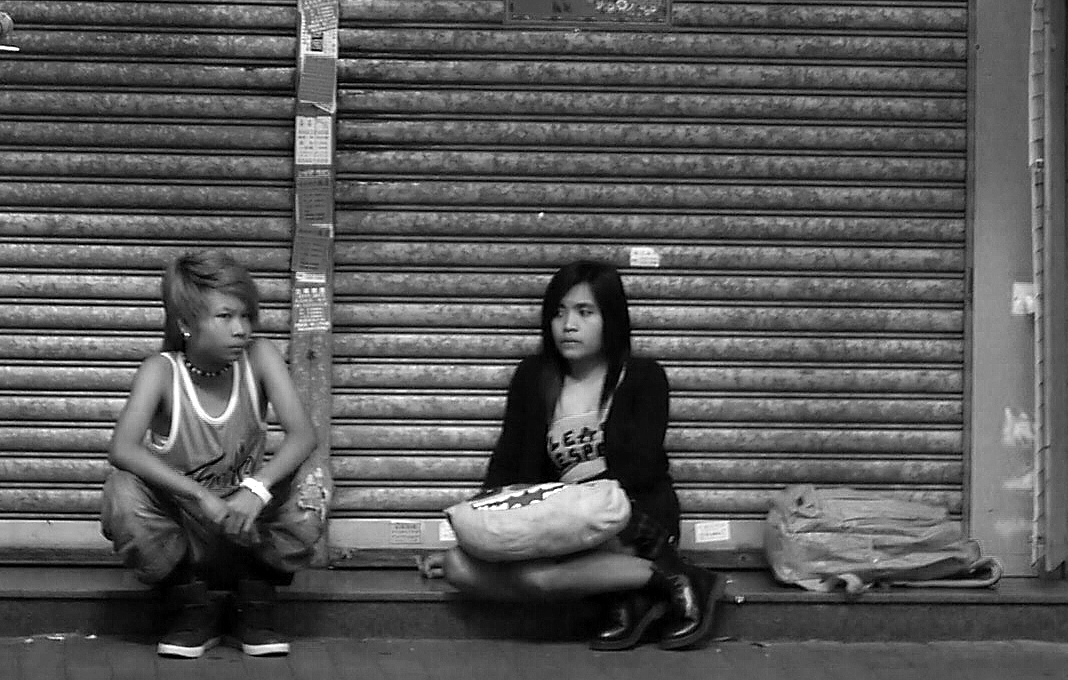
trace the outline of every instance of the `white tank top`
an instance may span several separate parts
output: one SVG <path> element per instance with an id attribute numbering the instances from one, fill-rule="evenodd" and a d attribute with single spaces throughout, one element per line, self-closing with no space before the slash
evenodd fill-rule
<path id="1" fill-rule="evenodd" d="M 145 446 L 187 476 L 222 495 L 234 490 L 243 477 L 254 474 L 262 463 L 265 450 L 267 425 L 260 415 L 258 390 L 245 352 L 232 364 L 233 376 L 231 392 L 225 410 L 217 418 L 208 414 L 202 406 L 180 352 L 162 353 L 172 364 L 172 407 L 169 433 L 163 437 L 151 431 L 146 435 Z"/>

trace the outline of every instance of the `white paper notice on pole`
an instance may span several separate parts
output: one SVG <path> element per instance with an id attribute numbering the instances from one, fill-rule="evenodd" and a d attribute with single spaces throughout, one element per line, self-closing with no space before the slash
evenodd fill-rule
<path id="1" fill-rule="evenodd" d="M 336 112 L 336 87 L 337 83 L 336 66 L 336 59 L 327 57 L 309 55 L 301 58 L 298 79 L 298 99 L 302 102 L 310 103 L 327 112 L 332 113 Z"/>
<path id="2" fill-rule="evenodd" d="M 295 182 L 296 206 L 296 215 L 298 225 L 333 223 L 334 219 L 334 185 L 332 173 L 329 168 L 302 168 L 297 171 Z"/>
<path id="3" fill-rule="evenodd" d="M 295 161 L 297 165 L 331 165 L 332 159 L 332 120 L 330 116 L 298 116 L 296 120 Z"/>
<path id="4" fill-rule="evenodd" d="M 315 32 L 337 27 L 339 18 L 338 6 L 336 0 L 299 0 L 298 6 L 305 23 L 306 30 Z"/>
<path id="5" fill-rule="evenodd" d="M 635 267 L 656 268 L 660 266 L 660 255 L 654 248 L 643 246 L 630 247 L 630 266 Z"/>
<path id="6" fill-rule="evenodd" d="M 330 265 L 333 228 L 332 224 L 298 224 L 295 230 L 291 266 L 294 271 L 313 272 L 325 272 Z"/>
<path id="7" fill-rule="evenodd" d="M 329 300 L 326 287 L 326 275 L 318 272 L 309 272 L 297 271 L 295 275 L 295 283 L 292 294 L 292 311 L 293 317 L 292 326 L 295 332 L 320 332 L 329 331 L 331 327 Z"/>
<path id="8" fill-rule="evenodd" d="M 306 30 L 301 32 L 300 52 L 301 56 L 313 55 L 337 59 L 338 55 L 338 28 L 310 32 Z"/>

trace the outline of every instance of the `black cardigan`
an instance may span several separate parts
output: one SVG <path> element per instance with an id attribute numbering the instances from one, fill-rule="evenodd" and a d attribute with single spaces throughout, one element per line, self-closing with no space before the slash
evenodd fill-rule
<path id="1" fill-rule="evenodd" d="M 669 385 L 662 367 L 653 359 L 630 357 L 623 379 L 617 387 L 605 425 L 605 455 L 609 477 L 618 480 L 636 506 L 654 518 L 674 535 L 678 534 L 679 507 L 669 472 L 668 460 L 664 447 L 664 438 L 668 421 Z M 549 415 L 542 380 L 548 359 L 539 354 L 521 360 L 511 379 L 502 429 L 490 459 L 483 483 L 484 489 L 512 484 L 557 481 L 558 473 L 547 453 L 546 443 Z"/>

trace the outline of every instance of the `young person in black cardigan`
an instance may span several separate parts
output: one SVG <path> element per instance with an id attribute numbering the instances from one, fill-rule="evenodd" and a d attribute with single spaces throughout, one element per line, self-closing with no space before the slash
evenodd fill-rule
<path id="1" fill-rule="evenodd" d="M 634 648 L 653 624 L 661 622 L 659 646 L 666 649 L 688 648 L 700 642 L 711 629 L 715 602 L 724 589 L 721 576 L 681 561 L 676 549 L 679 532 L 679 506 L 663 444 L 668 418 L 669 385 L 662 367 L 652 359 L 632 356 L 628 305 L 621 278 L 613 265 L 579 260 L 558 270 L 546 288 L 541 311 L 542 352 L 521 361 L 510 382 L 503 425 L 483 481 L 484 490 L 512 484 L 558 481 L 577 483 L 603 477 L 617 480 L 633 503 L 630 522 L 615 538 L 597 549 L 559 558 L 497 563 L 484 562 L 455 547 L 444 556 L 444 577 L 461 591 L 500 600 L 541 600 L 599 595 L 607 601 L 606 622 L 589 644 L 600 651 Z"/>

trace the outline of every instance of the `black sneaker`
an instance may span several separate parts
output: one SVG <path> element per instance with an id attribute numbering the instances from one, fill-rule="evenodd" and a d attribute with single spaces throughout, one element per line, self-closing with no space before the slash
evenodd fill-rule
<path id="1" fill-rule="evenodd" d="M 235 602 L 233 633 L 245 654 L 252 656 L 285 655 L 291 650 L 287 638 L 275 630 L 274 619 L 275 588 L 267 582 L 254 580 L 241 580 L 238 584 Z"/>
<path id="2" fill-rule="evenodd" d="M 167 594 L 168 603 L 174 612 L 174 617 L 168 630 L 160 640 L 157 647 L 158 654 L 162 656 L 185 658 L 198 658 L 211 648 L 219 644 L 221 638 L 217 613 L 210 599 L 206 585 L 202 582 L 195 581 L 188 584 L 172 587 Z"/>

